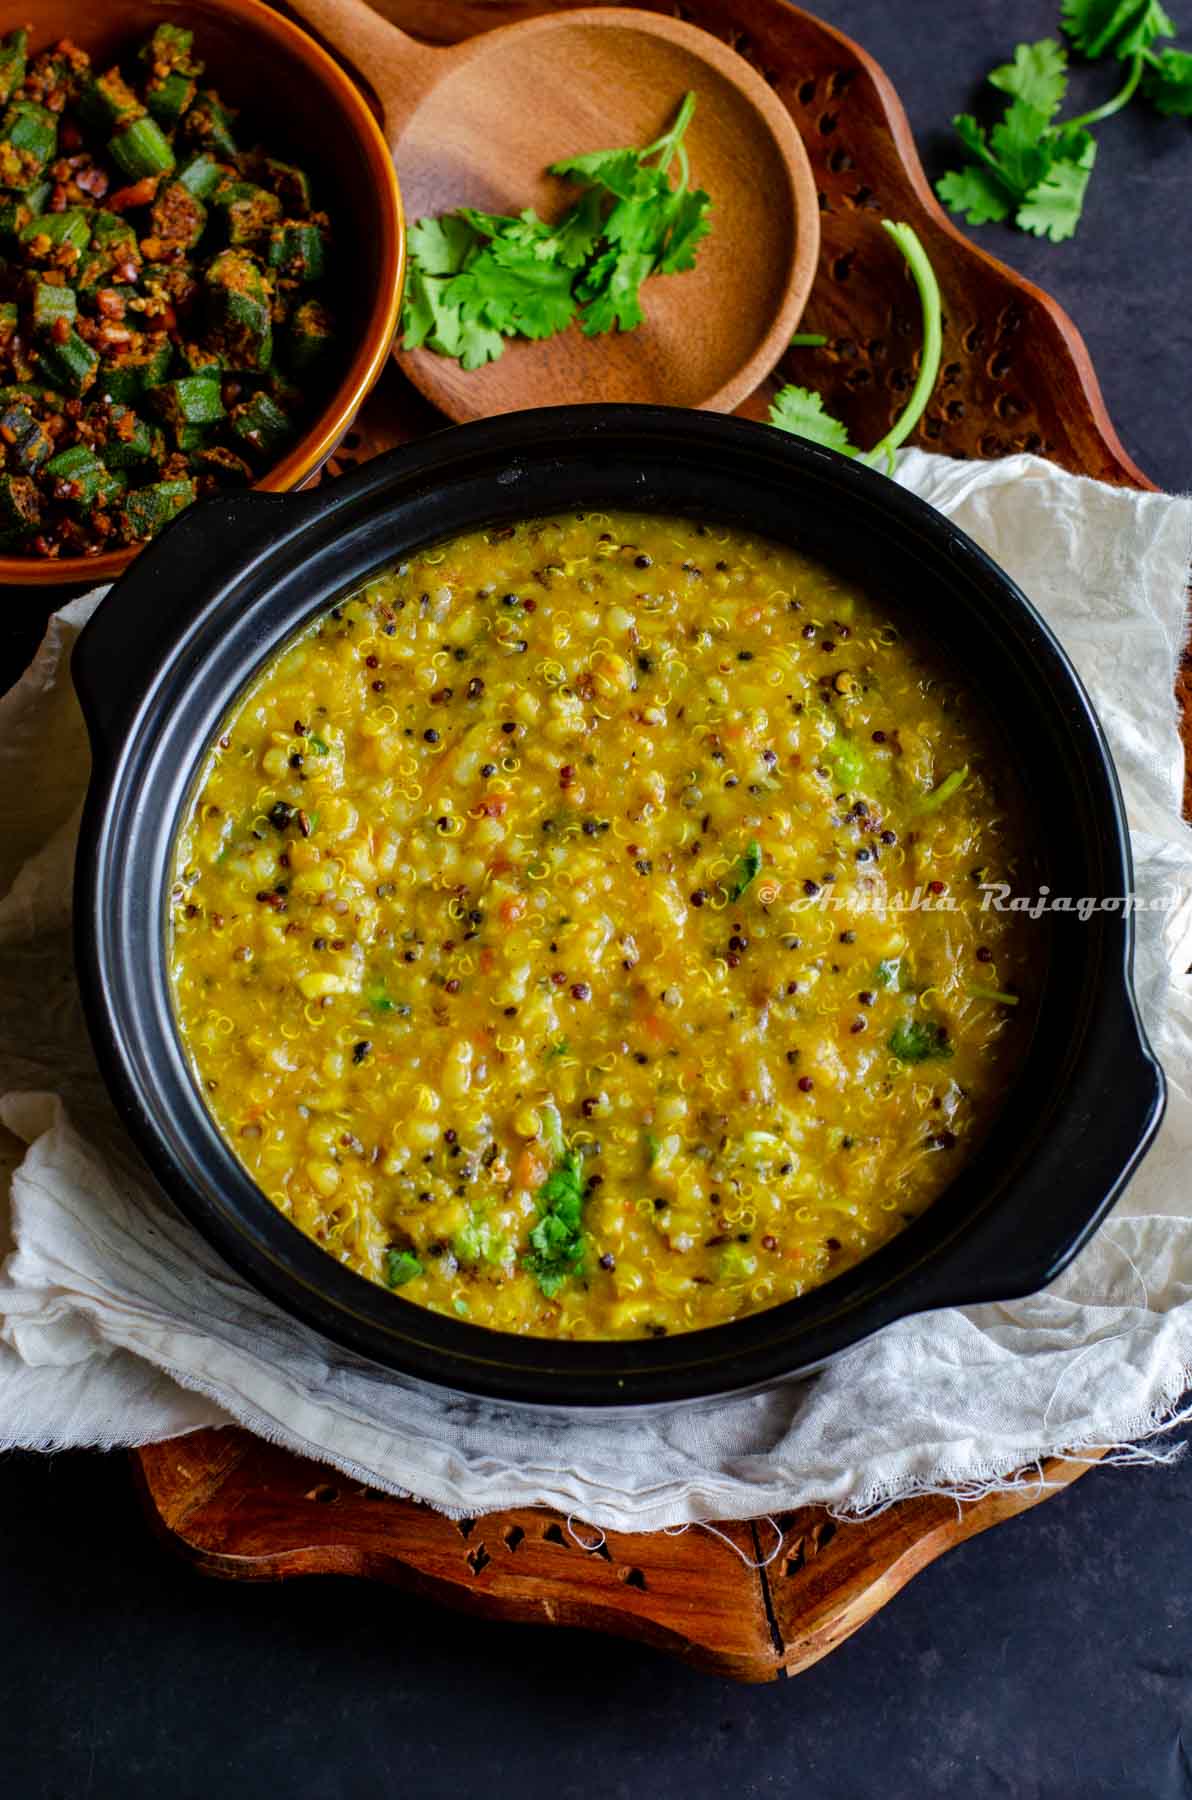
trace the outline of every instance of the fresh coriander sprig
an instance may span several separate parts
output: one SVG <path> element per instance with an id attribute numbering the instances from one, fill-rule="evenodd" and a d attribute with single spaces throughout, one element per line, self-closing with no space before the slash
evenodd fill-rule
<path id="1" fill-rule="evenodd" d="M 419 220 L 411 229 L 403 327 L 405 349 L 426 346 L 472 370 L 500 356 L 508 338 L 544 339 L 578 321 L 586 335 L 632 330 L 642 322 L 641 286 L 653 274 L 675 274 L 694 267 L 696 247 L 709 230 L 710 196 L 692 187 L 685 138 L 697 101 L 688 93 L 667 132 L 645 148 L 603 150 L 555 163 L 550 170 L 581 188 L 579 200 L 553 225 L 529 209 L 514 217 L 465 208 L 442 217 Z"/>
<path id="2" fill-rule="evenodd" d="M 1089 129 L 1118 113 L 1140 93 L 1162 114 L 1192 117 L 1192 55 L 1171 46 L 1156 50 L 1157 40 L 1174 35 L 1176 27 L 1158 0 L 1063 0 L 1062 26 L 1077 51 L 1091 61 L 1110 56 L 1127 66 L 1120 88 L 1105 102 L 1071 119 L 1057 118 L 1067 90 L 1069 56 L 1054 37 L 1016 46 L 1013 61 L 991 71 L 989 83 L 1011 98 L 1001 120 L 988 130 L 969 114 L 956 115 L 952 123 L 970 159 L 936 183 L 941 200 L 973 225 L 1010 220 L 1019 228 L 1057 242 L 1072 237 L 1080 218 L 1098 147 Z"/>
<path id="3" fill-rule="evenodd" d="M 894 424 L 872 450 L 862 453 L 849 440 L 847 427 L 824 409 L 821 395 L 799 386 L 787 385 L 774 397 L 768 419 L 771 425 L 856 458 L 870 466 L 891 465 L 894 451 L 908 438 L 924 412 L 938 376 L 942 350 L 942 302 L 934 270 L 918 236 L 909 224 L 883 220 L 882 225 L 905 259 L 919 294 L 922 324 L 922 338 L 918 374 L 909 397 Z M 792 346 L 823 344 L 827 340 L 818 334 L 807 333 L 792 338 Z"/>
<path id="4" fill-rule="evenodd" d="M 582 1156 L 578 1150 L 564 1150 L 537 1195 L 539 1218 L 529 1235 L 531 1250 L 523 1257 L 523 1266 L 533 1275 L 546 1299 L 554 1298 L 566 1280 L 581 1274 L 584 1260 Z"/>

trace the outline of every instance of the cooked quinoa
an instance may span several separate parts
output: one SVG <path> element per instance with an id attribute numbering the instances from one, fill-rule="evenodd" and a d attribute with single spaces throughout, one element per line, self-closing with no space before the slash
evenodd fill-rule
<path id="1" fill-rule="evenodd" d="M 1022 832 L 1000 759 L 970 696 L 878 602 L 794 551 L 737 531 L 663 518 L 580 512 L 472 534 L 413 556 L 319 618 L 259 674 L 207 756 L 176 843 L 171 956 L 177 1020 L 209 1108 L 236 1155 L 277 1208 L 339 1261 L 413 1302 L 505 1331 L 587 1338 L 659 1335 L 723 1322 L 805 1293 L 865 1257 L 923 1211 L 954 1176 L 996 1110 L 1033 1011 L 1031 923 L 990 907 L 982 884 L 1022 879 Z"/>

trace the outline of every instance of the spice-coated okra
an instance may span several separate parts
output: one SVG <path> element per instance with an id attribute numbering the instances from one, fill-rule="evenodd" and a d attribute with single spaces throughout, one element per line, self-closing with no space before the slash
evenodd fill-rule
<path id="1" fill-rule="evenodd" d="M 238 148 L 236 114 L 208 81 L 190 30 L 167 21 L 111 67 L 92 67 L 86 53 L 66 40 L 28 54 L 37 29 L 12 31 L 0 41 L 0 545 L 42 555 L 81 555 L 148 537 L 194 499 L 221 486 L 244 486 L 284 452 L 320 401 L 335 328 L 323 287 L 334 266 L 329 220 L 314 207 L 308 173 L 266 147 Z"/>

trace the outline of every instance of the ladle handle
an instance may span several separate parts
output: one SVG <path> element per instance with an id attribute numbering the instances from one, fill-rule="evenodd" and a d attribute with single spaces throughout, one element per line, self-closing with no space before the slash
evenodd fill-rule
<path id="1" fill-rule="evenodd" d="M 400 136 L 406 122 L 441 75 L 448 52 L 425 47 L 382 17 L 363 0 L 291 0 L 292 9 L 350 64 L 374 92 L 383 110 L 386 134 L 392 147 Z"/>

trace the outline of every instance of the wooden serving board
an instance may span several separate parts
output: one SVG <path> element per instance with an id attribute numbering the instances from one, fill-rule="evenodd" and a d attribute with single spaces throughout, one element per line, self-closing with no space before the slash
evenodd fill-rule
<path id="1" fill-rule="evenodd" d="M 1038 1484 L 964 1505 L 946 1496 L 911 1499 L 864 1523 L 837 1523 L 820 1507 L 680 1534 L 615 1535 L 594 1549 L 599 1534 L 546 1509 L 504 1512 L 454 1523 L 420 1504 L 379 1494 L 234 1429 L 204 1432 L 137 1451 L 138 1479 L 149 1516 L 168 1541 L 205 1573 L 248 1580 L 333 1572 L 391 1581 L 476 1613 L 516 1620 L 581 1626 L 639 1639 L 723 1674 L 751 1682 L 796 1673 L 830 1652 L 941 1552 L 1055 1494 L 1084 1472 L 1088 1462 L 1048 1463 Z M 917 299 L 877 221 L 884 217 L 910 221 L 924 240 L 945 294 L 945 366 L 916 441 L 956 457 L 993 458 L 1024 449 L 1101 480 L 1149 488 L 1112 429 L 1085 345 L 1055 301 L 975 246 L 941 213 L 921 168 L 905 114 L 887 77 L 857 45 L 826 24 L 778 0 L 637 0 L 707 28 L 753 62 L 795 116 L 816 172 L 823 231 L 822 267 L 801 328 L 828 335 L 826 350 L 790 352 L 778 377 L 740 409 L 761 418 L 774 385 L 792 379 L 819 389 L 859 443 L 880 438 L 913 379 L 918 327 Z M 329 468 L 331 475 L 443 423 L 392 365 Z M 427 42 L 454 42 L 474 32 L 582 0 L 382 0 L 379 10 Z"/>

